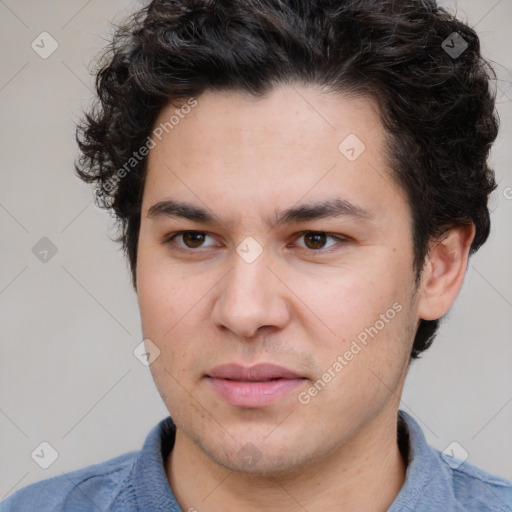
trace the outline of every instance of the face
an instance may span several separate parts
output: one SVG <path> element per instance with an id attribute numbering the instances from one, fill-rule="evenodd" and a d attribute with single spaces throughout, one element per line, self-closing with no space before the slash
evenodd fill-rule
<path id="1" fill-rule="evenodd" d="M 263 98 L 235 92 L 205 92 L 150 151 L 142 208 L 137 267 L 137 287 L 144 337 L 158 347 L 161 355 L 150 365 L 154 380 L 181 437 L 216 464 L 232 469 L 264 474 L 279 474 L 338 452 L 379 421 L 395 418 L 418 317 L 414 280 L 411 215 L 405 194 L 394 182 L 386 165 L 384 132 L 375 104 L 364 98 L 351 98 L 306 87 L 283 86 Z M 162 111 L 156 125 L 169 121 L 177 106 L 170 106 Z"/>

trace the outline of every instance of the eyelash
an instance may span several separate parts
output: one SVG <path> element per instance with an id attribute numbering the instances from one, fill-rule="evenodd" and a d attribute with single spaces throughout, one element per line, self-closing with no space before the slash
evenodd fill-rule
<path id="1" fill-rule="evenodd" d="M 188 252 L 198 252 L 207 249 L 212 246 L 192 248 L 177 243 L 173 240 L 177 237 L 190 233 L 206 235 L 212 237 L 209 233 L 203 231 L 189 230 L 179 231 L 171 234 L 164 239 L 162 243 L 168 245 L 174 244 L 173 245 L 177 246 L 178 250 L 182 250 Z M 307 230 L 294 234 L 294 242 L 296 241 L 305 235 L 310 234 L 317 234 L 326 235 L 327 239 L 337 240 L 338 244 L 342 244 L 348 242 L 347 237 L 332 234 L 322 231 Z M 337 245 L 337 244 L 333 244 L 327 248 L 313 249 L 306 247 L 299 247 L 299 248 L 307 251 L 314 255 L 327 253 L 331 249 Z"/>

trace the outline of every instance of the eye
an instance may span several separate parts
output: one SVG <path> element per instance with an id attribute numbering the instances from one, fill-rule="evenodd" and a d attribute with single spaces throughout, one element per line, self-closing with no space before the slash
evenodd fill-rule
<path id="1" fill-rule="evenodd" d="M 332 235 L 319 231 L 307 231 L 299 233 L 294 243 L 296 246 L 313 251 L 320 252 L 336 245 L 347 241 L 345 237 Z M 163 242 L 167 244 L 171 242 L 184 249 L 198 249 L 212 247 L 218 245 L 213 238 L 208 233 L 199 231 L 180 231 L 168 236 Z M 205 243 L 208 238 L 212 239 L 210 243 Z M 303 238 L 304 243 L 296 243 Z"/>
<path id="2" fill-rule="evenodd" d="M 307 231 L 299 234 L 298 240 L 303 239 L 304 241 L 303 245 L 295 243 L 300 247 L 316 251 L 329 248 L 341 242 L 345 242 L 346 240 L 343 236 L 338 236 L 330 235 L 324 232 L 318 231 Z M 326 245 L 329 239 L 333 240 L 333 243 Z"/>
<path id="3" fill-rule="evenodd" d="M 204 232 L 196 231 L 180 231 L 166 238 L 165 243 L 173 242 L 177 245 L 184 248 L 189 249 L 195 249 L 205 247 L 210 247 L 216 245 L 215 240 L 212 244 L 204 245 L 205 240 L 208 238 L 214 239 L 210 235 Z M 181 242 L 176 240 L 180 240 L 181 238 Z"/>

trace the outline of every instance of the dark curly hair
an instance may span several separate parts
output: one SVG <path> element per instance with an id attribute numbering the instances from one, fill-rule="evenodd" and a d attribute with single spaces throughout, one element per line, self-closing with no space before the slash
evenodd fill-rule
<path id="1" fill-rule="evenodd" d="M 493 171 L 488 167 L 487 156 L 499 128 L 494 106 L 495 96 L 489 84 L 495 73 L 481 55 L 479 38 L 470 27 L 430 0 L 154 0 L 118 29 L 96 72 L 97 101 L 77 128 L 77 139 L 81 153 L 75 168 L 82 179 L 96 185 L 96 204 L 112 211 L 118 222 L 121 241 L 128 257 L 136 288 L 136 259 L 147 151 L 141 151 L 153 130 L 157 117 L 164 106 L 200 96 L 205 90 L 239 90 L 262 96 L 281 84 L 301 83 L 337 92 L 366 96 L 377 100 L 387 136 L 388 161 L 395 180 L 407 193 L 413 219 L 414 264 L 418 279 L 431 242 L 455 226 L 474 224 L 477 231 L 470 250 L 473 254 L 488 237 L 490 226 L 488 196 L 496 187 Z M 421 320 L 410 357 L 414 358 L 431 345 L 440 321 Z"/>

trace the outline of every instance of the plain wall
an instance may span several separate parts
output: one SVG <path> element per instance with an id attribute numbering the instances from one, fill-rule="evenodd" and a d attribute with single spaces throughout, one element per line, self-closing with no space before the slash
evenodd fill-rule
<path id="1" fill-rule="evenodd" d="M 75 122 L 91 97 L 92 81 L 87 67 L 111 34 L 110 19 L 119 21 L 140 3 L 126 0 L 93 1 L 77 0 L 6 0 L 0 3 L 1 66 L 0 71 L 0 320 L 0 499 L 29 483 L 139 449 L 150 428 L 168 414 L 151 379 L 149 371 L 131 353 L 142 339 L 137 303 L 120 247 L 108 238 L 116 234 L 110 217 L 93 204 L 92 191 L 74 176 L 73 163 L 77 153 L 74 137 Z M 472 258 L 463 289 L 432 348 L 411 368 L 401 407 L 419 420 L 430 443 L 442 450 L 455 440 L 469 453 L 469 462 L 512 480 L 512 184 L 512 131 L 511 43 L 512 0 L 458 0 L 458 14 L 478 30 L 485 54 L 494 62 L 498 77 L 498 105 L 502 130 L 491 156 L 499 184 L 492 203 L 493 232 L 487 244 Z M 50 442 L 60 456 L 47 470 L 41 469 L 30 456 L 42 441 Z M 45 30 L 58 42 L 59 47 L 48 59 L 42 59 L 30 45 Z M 31 250 L 45 236 L 58 250 L 46 263 L 39 260 Z"/>

